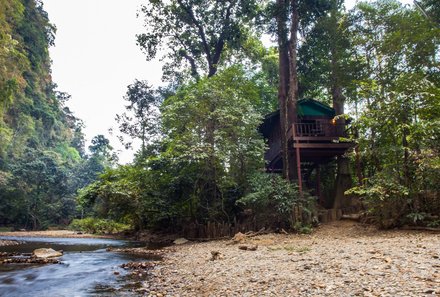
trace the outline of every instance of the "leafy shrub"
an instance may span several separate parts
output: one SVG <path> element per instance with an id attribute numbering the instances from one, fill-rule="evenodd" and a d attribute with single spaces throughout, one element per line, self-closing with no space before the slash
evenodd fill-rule
<path id="1" fill-rule="evenodd" d="M 294 224 L 293 229 L 294 230 L 299 233 L 302 234 L 311 234 L 313 230 L 313 229 L 312 225 L 308 224 L 305 224 L 301 222 L 298 222 Z"/>
<path id="2" fill-rule="evenodd" d="M 433 221 L 428 223 L 427 226 L 433 228 L 438 228 L 440 225 L 440 220 L 433 220 Z"/>
<path id="3" fill-rule="evenodd" d="M 257 221 L 266 225 L 293 229 L 298 230 L 304 226 L 311 223 L 313 215 L 315 204 L 314 198 L 306 192 L 303 193 L 303 197 L 300 197 L 298 185 L 294 183 L 290 183 L 277 174 L 257 173 L 252 176 L 249 181 L 251 192 L 244 197 L 238 200 L 236 204 L 253 209 Z M 295 207 L 300 213 L 294 211 Z"/>
<path id="4" fill-rule="evenodd" d="M 112 220 L 104 219 L 100 219 L 94 218 L 88 217 L 90 218 L 78 219 L 74 219 L 68 227 L 72 230 L 77 230 L 89 233 L 98 234 L 107 234 L 118 233 L 130 229 L 130 226 L 125 224 L 119 223 Z"/>
<path id="5" fill-rule="evenodd" d="M 350 189 L 345 193 L 349 195 L 352 194 L 362 197 L 369 213 L 373 218 L 374 222 L 382 228 L 391 228 L 402 224 L 402 220 L 408 218 L 404 215 L 407 214 L 409 209 L 408 207 L 411 200 L 409 194 L 409 189 L 399 183 L 399 180 L 392 175 L 381 172 L 368 180 L 364 185 Z"/>
<path id="6" fill-rule="evenodd" d="M 423 212 L 413 212 L 411 213 L 410 213 L 406 216 L 412 223 L 416 225 L 417 224 L 420 222 L 421 222 L 426 218 L 427 214 Z"/>

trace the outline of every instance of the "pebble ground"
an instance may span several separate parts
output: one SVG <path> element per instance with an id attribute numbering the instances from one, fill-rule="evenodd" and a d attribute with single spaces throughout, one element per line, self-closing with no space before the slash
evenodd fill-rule
<path id="1" fill-rule="evenodd" d="M 242 250 L 238 248 L 239 244 L 231 244 L 231 241 L 215 241 L 204 243 L 191 243 L 173 247 L 171 252 L 166 255 L 164 261 L 149 272 L 138 293 L 148 296 L 343 296 L 440 296 L 440 234 L 416 231 L 380 231 L 370 226 L 365 226 L 349 221 L 339 221 L 320 227 L 311 235 L 298 235 L 270 234 L 250 238 L 240 244 L 259 245 L 256 251 Z M 212 251 L 220 253 L 216 260 L 212 260 Z"/>

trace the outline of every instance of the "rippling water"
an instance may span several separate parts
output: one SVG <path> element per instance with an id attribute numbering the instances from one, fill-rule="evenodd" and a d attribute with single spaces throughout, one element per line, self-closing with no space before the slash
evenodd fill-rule
<path id="1" fill-rule="evenodd" d="M 0 247 L 0 251 L 31 253 L 36 248 L 50 247 L 56 250 L 63 250 L 64 254 L 60 259 L 62 263 L 45 265 L 13 264 L 0 265 L 0 296 L 42 296 L 46 297 L 59 296 L 120 296 L 121 292 L 113 292 L 113 289 L 122 286 L 121 278 L 115 275 L 115 271 L 124 276 L 125 271 L 119 267 L 123 263 L 133 260 L 133 256 L 109 252 L 105 251 L 106 247 L 125 246 L 130 244 L 128 242 L 115 240 L 82 238 L 56 238 L 0 237 L 2 239 L 24 241 L 22 245 Z"/>

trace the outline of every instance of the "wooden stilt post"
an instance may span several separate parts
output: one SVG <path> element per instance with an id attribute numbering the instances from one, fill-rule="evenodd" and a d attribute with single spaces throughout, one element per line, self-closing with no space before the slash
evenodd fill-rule
<path id="1" fill-rule="evenodd" d="M 297 145 L 296 146 L 296 154 L 297 172 L 298 177 L 299 193 L 301 198 L 303 198 L 302 180 L 301 169 L 301 162 L 300 153 L 299 142 L 296 136 L 296 128 L 294 123 L 292 126 L 294 140 Z"/>

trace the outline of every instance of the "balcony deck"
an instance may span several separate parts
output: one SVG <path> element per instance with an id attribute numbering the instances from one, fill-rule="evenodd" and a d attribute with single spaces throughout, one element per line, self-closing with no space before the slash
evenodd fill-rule
<path id="1" fill-rule="evenodd" d="M 310 162 L 320 164 L 326 163 L 332 160 L 337 156 L 343 155 L 346 151 L 355 145 L 353 142 L 341 141 L 341 138 L 348 138 L 348 132 L 345 124 L 336 124 L 328 119 L 315 119 L 314 121 L 308 122 L 294 123 L 287 133 L 289 141 L 289 149 L 292 154 L 299 153 L 301 162 Z M 269 167 L 273 169 L 282 169 L 281 150 L 281 143 L 272 143 L 270 148 L 265 157 L 269 163 Z"/>
<path id="2" fill-rule="evenodd" d="M 294 123 L 288 131 L 288 137 L 291 143 L 291 148 L 300 150 L 301 161 L 321 161 L 340 155 L 344 154 L 346 150 L 354 146 L 354 142 L 345 142 L 341 141 L 341 138 L 346 138 L 348 134 L 346 128 L 346 124 L 338 124 L 326 119 L 318 119 L 314 121 L 307 123 L 302 122 L 298 123 Z"/>

